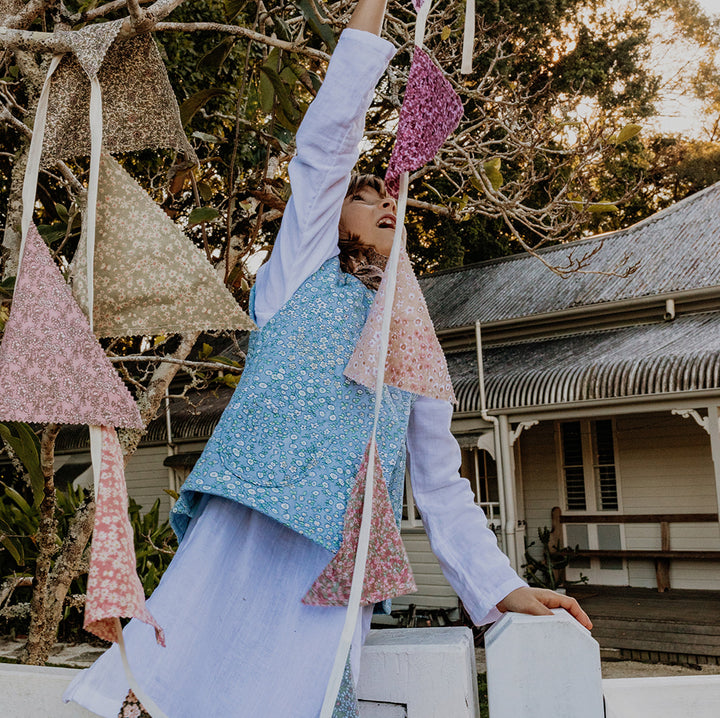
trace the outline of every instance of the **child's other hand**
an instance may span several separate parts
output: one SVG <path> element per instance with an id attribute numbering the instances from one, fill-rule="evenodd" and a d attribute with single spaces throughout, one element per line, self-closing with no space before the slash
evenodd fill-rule
<path id="1" fill-rule="evenodd" d="M 562 608 L 566 610 L 582 625 L 589 630 L 592 628 L 592 623 L 587 615 L 581 608 L 575 599 L 565 595 L 559 594 L 549 589 L 522 587 L 513 591 L 497 604 L 498 610 L 502 612 L 508 611 L 536 615 L 550 615 L 553 608 Z"/>

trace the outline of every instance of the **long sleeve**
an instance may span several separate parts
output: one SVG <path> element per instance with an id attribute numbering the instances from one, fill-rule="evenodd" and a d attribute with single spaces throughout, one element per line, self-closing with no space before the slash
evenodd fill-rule
<path id="1" fill-rule="evenodd" d="M 255 316 L 258 326 L 264 325 L 306 279 L 328 259 L 337 254 L 338 228 L 341 209 L 351 172 L 358 158 L 366 114 L 373 96 L 374 88 L 396 50 L 391 43 L 371 33 L 347 28 L 341 36 L 329 64 L 324 82 L 307 111 L 296 136 L 297 151 L 288 168 L 292 191 L 270 259 L 258 272 L 255 287 Z"/>
<path id="2" fill-rule="evenodd" d="M 475 502 L 469 482 L 459 475 L 461 459 L 459 446 L 450 432 L 452 408 L 449 402 L 419 396 L 411 414 L 407 440 L 413 496 L 420 513 L 433 550 L 447 579 L 460 598 L 475 624 L 480 625 L 494 621 L 502 614 L 494 606 L 512 591 L 526 584 L 511 567 L 506 556 L 499 548 L 494 534 L 487 526 L 486 518 L 482 510 Z"/>

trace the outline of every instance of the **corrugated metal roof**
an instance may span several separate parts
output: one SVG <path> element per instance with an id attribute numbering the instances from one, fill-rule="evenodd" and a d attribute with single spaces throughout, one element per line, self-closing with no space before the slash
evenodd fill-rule
<path id="1" fill-rule="evenodd" d="M 175 398 L 171 400 L 171 411 L 173 441 L 208 439 L 218 422 L 234 391 L 232 388 L 223 385 L 203 392 L 189 392 L 187 399 Z M 89 448 L 89 438 L 87 426 L 73 426 L 67 425 L 62 427 L 56 443 L 57 450 L 77 450 Z M 166 419 L 162 410 L 160 416 L 150 423 L 140 445 L 167 442 Z"/>
<path id="2" fill-rule="evenodd" d="M 488 408 L 495 409 L 528 407 L 586 400 L 598 400 L 720 388 L 720 311 L 678 317 L 674 321 L 580 334 L 538 341 L 484 348 L 484 369 Z M 480 410 L 475 350 L 448 354 L 448 363 L 461 412 Z"/>
<path id="3" fill-rule="evenodd" d="M 552 312 L 577 307 L 720 285 L 720 182 L 627 229 L 541 250 L 543 258 L 555 266 L 566 265 L 568 254 L 573 253 L 576 258 L 598 249 L 586 268 L 598 272 L 612 272 L 626 255 L 630 266 L 639 262 L 639 269 L 628 277 L 576 273 L 566 277 L 559 277 L 531 255 L 524 254 L 421 277 L 420 282 L 437 330 L 470 325 L 479 319 L 483 323 Z"/>

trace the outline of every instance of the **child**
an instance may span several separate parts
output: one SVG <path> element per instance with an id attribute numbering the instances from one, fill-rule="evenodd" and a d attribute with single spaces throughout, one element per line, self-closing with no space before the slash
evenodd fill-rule
<path id="1" fill-rule="evenodd" d="M 297 155 L 288 168 L 293 191 L 270 259 L 258 272 L 250 307 L 260 331 L 254 333 L 241 383 L 185 486 L 170 519 L 181 538 L 179 550 L 147 606 L 166 631 L 167 648 L 156 647 L 152 629 L 133 620 L 124 631 L 131 668 L 143 688 L 170 718 L 285 718 L 317 718 L 344 622 L 344 607 L 305 605 L 302 599 L 338 549 L 344 513 L 372 426 L 373 393 L 343 377 L 343 371 L 362 329 L 394 234 L 395 204 L 377 178 L 350 177 L 374 88 L 395 50 L 379 36 L 385 0 L 361 0 L 337 46 L 321 89 L 308 111 L 297 136 Z M 564 607 L 589 628 L 589 620 L 573 599 L 526 585 L 509 566 L 473 497 L 468 482 L 459 477 L 460 451 L 449 430 L 452 405 L 385 386 L 378 441 L 381 468 L 396 515 L 401 503 L 407 447 L 415 500 L 442 568 L 476 624 L 491 622 L 506 610 L 546 615 L 554 607 Z M 72 683 L 65 696 L 108 718 L 117 716 L 128 690 L 115 645 L 97 663 Z M 360 648 L 368 630 L 372 607 L 363 608 L 335 716 L 354 715 L 353 680 L 357 680 Z"/>

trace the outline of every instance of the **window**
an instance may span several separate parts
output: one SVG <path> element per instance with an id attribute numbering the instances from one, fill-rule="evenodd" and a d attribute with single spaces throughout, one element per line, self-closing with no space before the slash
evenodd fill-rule
<path id="1" fill-rule="evenodd" d="M 615 456 L 613 423 L 611 419 L 562 422 L 560 426 L 561 453 L 566 505 L 567 511 L 618 511 L 619 505 Z"/>

